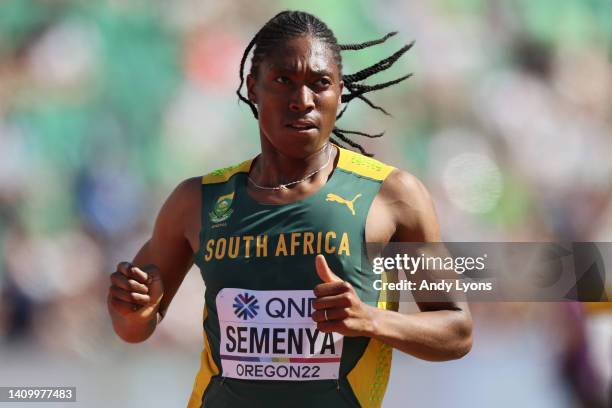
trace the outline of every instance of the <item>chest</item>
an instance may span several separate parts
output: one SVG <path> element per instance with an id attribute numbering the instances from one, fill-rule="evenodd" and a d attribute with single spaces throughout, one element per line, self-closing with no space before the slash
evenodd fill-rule
<path id="1" fill-rule="evenodd" d="M 320 282 L 314 267 L 314 259 L 317 254 L 323 254 L 331 268 L 342 278 L 358 286 L 367 280 L 368 268 L 363 259 L 365 242 L 369 239 L 384 239 L 388 232 L 388 222 L 384 221 L 386 213 L 375 198 L 381 184 L 366 179 L 339 173 L 320 190 L 304 199 L 284 205 L 263 204 L 253 199 L 243 186 L 247 183 L 238 176 L 230 183 L 213 187 L 203 193 L 202 231 L 192 232 L 192 240 L 198 243 L 195 261 L 201 269 L 208 291 L 212 293 L 227 287 L 249 288 L 253 290 L 264 290 L 268 289 L 291 290 L 311 289 Z"/>
<path id="2" fill-rule="evenodd" d="M 375 195 L 366 216 L 364 230 L 365 242 L 371 242 L 384 243 L 390 241 L 395 231 L 395 227 L 393 217 L 391 212 L 382 199 Z M 194 253 L 198 253 L 200 246 L 200 234 L 202 230 L 201 223 L 202 216 L 199 207 L 191 212 L 189 216 L 190 222 L 186 225 L 185 235 Z M 320 218 L 333 216 L 328 209 L 321 205 L 319 214 Z M 307 237 L 305 242 L 309 243 L 310 237 Z M 342 206 L 338 206 L 337 210 Z"/>

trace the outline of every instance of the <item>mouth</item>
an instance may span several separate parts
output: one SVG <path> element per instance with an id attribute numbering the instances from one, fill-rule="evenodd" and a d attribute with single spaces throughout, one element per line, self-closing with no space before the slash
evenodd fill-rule
<path id="1" fill-rule="evenodd" d="M 303 132 L 309 131 L 318 129 L 317 128 L 317 127 L 313 122 L 305 120 L 299 120 L 297 121 L 293 121 L 285 126 L 289 128 L 296 131 Z"/>

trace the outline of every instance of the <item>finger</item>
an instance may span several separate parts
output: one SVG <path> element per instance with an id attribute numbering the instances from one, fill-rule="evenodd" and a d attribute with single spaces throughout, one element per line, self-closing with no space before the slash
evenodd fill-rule
<path id="1" fill-rule="evenodd" d="M 110 277 L 111 285 L 119 287 L 126 290 L 129 290 L 129 286 L 128 279 L 126 276 L 119 272 L 115 272 L 110 275 Z"/>
<path id="2" fill-rule="evenodd" d="M 129 289 L 130 291 L 138 293 L 147 294 L 148 294 L 149 290 L 147 286 L 132 279 L 128 279 Z"/>
<path id="3" fill-rule="evenodd" d="M 147 284 L 150 283 L 149 280 L 149 275 L 140 268 L 138 267 L 132 266 L 130 269 L 130 273 L 129 277 L 143 284 Z"/>
<path id="4" fill-rule="evenodd" d="M 346 308 L 334 308 L 330 309 L 318 310 L 312 313 L 312 319 L 316 322 L 322 322 L 329 321 L 342 320 L 350 317 L 350 309 Z"/>
<path id="5" fill-rule="evenodd" d="M 318 322 L 317 325 L 317 329 L 321 332 L 327 333 L 334 332 L 341 332 L 342 330 L 346 328 L 346 326 L 343 320 L 337 320 L 333 321 L 329 320 L 331 321 L 326 321 Z"/>
<path id="6" fill-rule="evenodd" d="M 112 286 L 109 290 L 110 296 L 114 298 L 135 304 L 146 305 L 149 303 L 150 299 L 148 295 L 141 294 L 127 291 L 118 287 Z"/>
<path id="7" fill-rule="evenodd" d="M 149 278 L 147 285 L 149 294 L 152 302 L 157 304 L 162 299 L 164 292 L 164 287 L 163 282 L 159 268 L 153 265 L 149 265 L 146 270 Z"/>
<path id="8" fill-rule="evenodd" d="M 148 305 L 150 301 L 150 296 L 143 294 L 134 292 L 130 292 L 115 286 L 110 286 L 110 292 L 111 296 L 120 300 L 137 304 L 144 305 Z"/>
<path id="9" fill-rule="evenodd" d="M 128 262 L 120 262 L 117 266 L 116 271 L 122 274 L 127 277 L 131 276 L 130 275 L 130 269 L 132 266 L 132 264 Z"/>
<path id="10" fill-rule="evenodd" d="M 312 301 L 312 305 L 315 310 L 319 310 L 333 308 L 341 308 L 350 307 L 352 304 L 351 297 L 348 291 L 337 295 L 328 296 L 317 298 Z"/>
<path id="11" fill-rule="evenodd" d="M 344 281 L 340 281 L 338 282 L 324 283 L 316 286 L 313 290 L 314 293 L 317 298 L 327 296 L 332 296 L 337 295 L 343 293 L 349 292 L 352 290 L 352 286 L 348 282 Z"/>
<path id="12" fill-rule="evenodd" d="M 147 286 L 136 281 L 136 280 L 127 278 L 120 273 L 116 272 L 111 275 L 111 285 L 119 287 L 127 291 L 131 291 L 144 294 L 147 294 L 149 290 Z"/>
<path id="13" fill-rule="evenodd" d="M 326 283 L 335 282 L 341 282 L 342 280 L 332 272 L 327 263 L 323 255 L 320 254 L 315 257 L 315 265 L 317 273 L 319 277 L 322 281 Z"/>

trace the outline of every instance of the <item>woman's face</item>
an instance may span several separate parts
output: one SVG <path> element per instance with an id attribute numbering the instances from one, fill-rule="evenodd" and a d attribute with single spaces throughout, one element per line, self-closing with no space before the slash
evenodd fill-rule
<path id="1" fill-rule="evenodd" d="M 256 78 L 249 75 L 247 81 L 249 99 L 258 106 L 260 132 L 274 148 L 284 155 L 296 158 L 304 158 L 318 151 L 327 141 L 334 126 L 343 87 L 340 73 L 332 52 L 324 42 L 307 35 L 289 40 L 281 44 L 263 59 L 259 65 Z"/>

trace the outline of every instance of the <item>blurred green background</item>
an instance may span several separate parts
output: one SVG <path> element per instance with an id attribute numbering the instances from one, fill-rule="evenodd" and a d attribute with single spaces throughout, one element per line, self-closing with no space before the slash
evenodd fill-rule
<path id="1" fill-rule="evenodd" d="M 331 27 L 341 43 L 363 42 L 399 29 L 400 34 L 380 46 L 343 54 L 345 73 L 352 73 L 385 57 L 414 39 L 417 45 L 391 69 L 375 77 L 377 82 L 414 72 L 412 79 L 371 96 L 394 116 L 387 117 L 355 100 L 338 124 L 343 128 L 386 133 L 384 139 L 362 141 L 379 159 L 412 172 L 424 182 L 434 197 L 445 241 L 609 241 L 612 236 L 612 2 L 604 0 L 309 1 L 131 1 L 6 0 L 0 1 L 0 370 L 0 385 L 77 385 L 78 406 L 185 406 L 199 362 L 203 285 L 197 271 L 191 271 L 156 334 L 143 345 L 122 344 L 112 332 L 104 304 L 109 275 L 118 261 L 131 258 L 150 233 L 155 214 L 172 188 L 183 179 L 242 161 L 259 153 L 258 127 L 247 106 L 237 104 L 238 66 L 244 49 L 258 28 L 283 8 L 311 11 Z M 460 361 L 435 365 L 395 353 L 393 372 L 384 406 L 586 407 L 604 403 L 605 386 L 612 382 L 612 318 L 610 312 L 595 313 L 578 305 L 532 304 L 474 305 L 475 341 L 472 353 Z"/>

